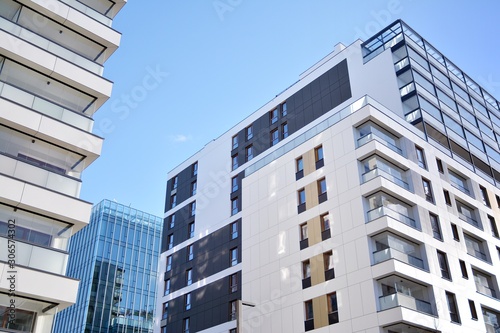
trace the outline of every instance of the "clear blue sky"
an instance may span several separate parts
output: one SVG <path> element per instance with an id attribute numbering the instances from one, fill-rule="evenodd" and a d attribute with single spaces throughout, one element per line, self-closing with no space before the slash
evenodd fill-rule
<path id="1" fill-rule="evenodd" d="M 465 0 L 249 0 L 130 0 L 114 21 L 113 28 L 122 33 L 121 46 L 105 65 L 105 76 L 115 82 L 111 99 L 96 113 L 94 131 L 105 138 L 101 157 L 84 171 L 81 198 L 96 203 L 105 198 L 163 217 L 167 172 L 261 106 L 298 79 L 299 74 L 330 52 L 338 41 L 348 45 L 358 38 L 365 39 L 400 17 L 498 99 L 500 99 L 500 25 L 498 17 L 500 0 L 471 1 Z"/>

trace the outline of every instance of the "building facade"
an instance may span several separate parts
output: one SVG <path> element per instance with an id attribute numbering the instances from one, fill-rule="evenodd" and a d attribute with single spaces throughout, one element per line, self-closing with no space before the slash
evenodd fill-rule
<path id="1" fill-rule="evenodd" d="M 73 304 L 77 298 L 78 281 L 65 275 L 68 258 L 68 247 L 70 236 L 88 224 L 92 205 L 80 199 L 81 174 L 100 154 L 103 139 L 92 133 L 93 115 L 111 95 L 112 83 L 103 77 L 103 64 L 119 46 L 120 34 L 111 28 L 113 18 L 127 1 L 89 0 L 32 1 L 0 0 L 0 314 L 0 331 L 17 332 L 51 332 L 55 313 Z"/>
<path id="2" fill-rule="evenodd" d="M 93 208 L 90 222 L 88 226 L 73 236 L 69 250 L 70 254 L 67 275 L 81 281 L 76 304 L 58 313 L 56 319 L 54 333 L 152 333 L 155 308 L 156 280 L 162 228 L 162 218 L 107 200 L 103 200 Z"/>
<path id="3" fill-rule="evenodd" d="M 229 333 L 238 332 L 366 332 L 389 333 L 462 332 L 499 333 L 500 311 L 498 276 L 500 264 L 500 243 L 498 225 L 500 218 L 500 110 L 498 101 L 402 21 L 398 20 L 367 41 L 356 41 L 348 47 L 338 44 L 334 51 L 301 75 L 299 81 L 170 172 L 167 187 L 158 293 L 156 333 L 177 332 Z"/>

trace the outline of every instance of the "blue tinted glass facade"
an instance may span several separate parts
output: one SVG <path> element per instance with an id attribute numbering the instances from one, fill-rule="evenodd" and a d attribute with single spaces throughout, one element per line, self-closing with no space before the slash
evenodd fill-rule
<path id="1" fill-rule="evenodd" d="M 54 328 L 55 333 L 73 332 L 78 333 L 115 333 L 120 332 L 149 333 L 153 332 L 155 305 L 157 267 L 161 241 L 162 218 L 107 200 L 103 200 L 93 208 L 89 225 L 74 235 L 69 248 L 70 258 L 68 265 L 67 275 L 80 281 L 76 304 L 60 312 L 57 316 Z"/>

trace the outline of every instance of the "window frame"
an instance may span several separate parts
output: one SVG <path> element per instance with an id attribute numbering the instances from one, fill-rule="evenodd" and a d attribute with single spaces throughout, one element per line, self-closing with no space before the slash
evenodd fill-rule
<path id="1" fill-rule="evenodd" d="M 245 128 L 245 135 L 246 141 L 247 141 L 253 138 L 253 124 L 250 125 Z"/>
<path id="2" fill-rule="evenodd" d="M 239 262 L 239 260 L 238 255 L 239 255 L 238 251 L 238 247 L 232 247 L 229 252 L 230 254 L 229 259 L 230 267 L 232 267 L 236 266 Z"/>

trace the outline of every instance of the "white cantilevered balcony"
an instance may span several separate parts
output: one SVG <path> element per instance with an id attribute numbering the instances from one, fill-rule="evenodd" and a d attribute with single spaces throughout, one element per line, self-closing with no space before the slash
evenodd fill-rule
<path id="1" fill-rule="evenodd" d="M 373 253 L 374 264 L 378 264 L 387 260 L 394 259 L 408 264 L 421 269 L 425 269 L 424 262 L 421 258 L 420 250 L 420 245 L 417 244 L 388 232 L 383 233 L 372 237 L 372 238 L 375 243 L 375 250 Z"/>
<path id="2" fill-rule="evenodd" d="M 433 307 L 429 299 L 429 291 L 428 287 L 421 285 L 398 276 L 393 275 L 377 281 L 381 291 L 381 295 L 379 298 L 380 311 L 382 311 L 393 308 L 398 306 L 425 313 L 430 315 L 434 315 Z"/>
<path id="3" fill-rule="evenodd" d="M 367 213 L 367 222 L 370 222 L 383 216 L 387 216 L 413 228 L 417 228 L 417 224 L 415 220 L 411 217 L 412 213 L 412 208 L 406 204 L 395 198 L 383 192 L 378 192 L 367 198 L 369 211 Z"/>
<path id="4" fill-rule="evenodd" d="M 364 169 L 364 173 L 362 175 L 362 179 L 363 183 L 368 181 L 377 177 L 382 177 L 390 181 L 407 190 L 409 190 L 409 185 L 406 180 L 406 176 L 405 171 L 395 165 L 380 157 L 376 155 L 374 155 L 362 161 Z"/>

